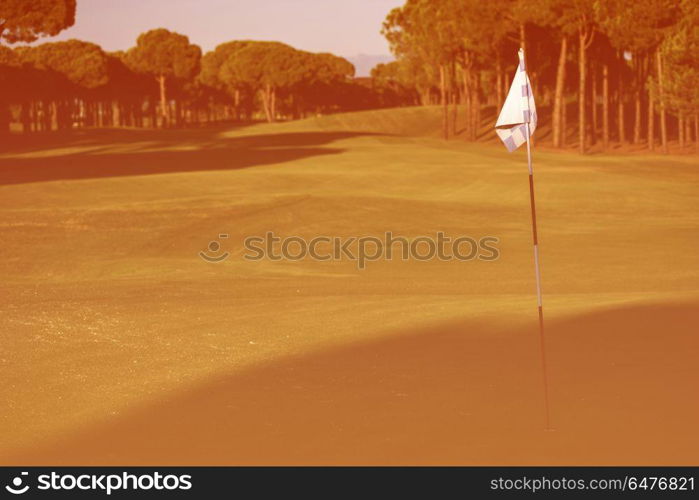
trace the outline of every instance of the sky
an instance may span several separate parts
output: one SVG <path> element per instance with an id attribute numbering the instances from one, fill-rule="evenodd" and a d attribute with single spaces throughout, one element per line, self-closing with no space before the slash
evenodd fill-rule
<path id="1" fill-rule="evenodd" d="M 300 49 L 316 52 L 330 52 L 347 57 L 360 54 L 386 55 L 390 53 L 387 43 L 380 33 L 382 22 L 391 8 L 404 4 L 404 0 L 78 0 L 75 25 L 56 36 L 42 41 L 54 41 L 76 38 L 97 43 L 107 51 L 122 50 L 133 46 L 138 35 L 151 29 L 163 27 L 189 36 L 191 42 L 198 44 L 205 52 L 226 41 L 241 39 L 281 41 Z"/>

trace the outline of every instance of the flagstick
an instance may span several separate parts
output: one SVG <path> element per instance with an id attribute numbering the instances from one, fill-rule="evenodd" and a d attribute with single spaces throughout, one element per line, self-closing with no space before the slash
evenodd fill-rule
<path id="1" fill-rule="evenodd" d="M 533 94 L 528 76 L 524 50 L 520 48 L 518 54 L 520 61 L 508 95 L 495 125 L 496 132 L 507 148 L 511 152 L 515 150 L 525 142 L 527 147 L 530 198 L 536 282 L 538 312 L 540 339 L 540 352 L 543 378 L 546 425 L 546 430 L 550 430 L 550 411 L 548 381 L 545 345 L 544 327 L 539 256 L 534 183 L 531 147 L 532 123 L 536 124 L 536 109 L 532 114 Z M 522 129 L 523 124 L 525 137 L 522 137 Z M 523 73 L 524 82 L 520 81 Z"/>
<path id="2" fill-rule="evenodd" d="M 547 366 L 545 352 L 545 344 L 543 314 L 541 284 L 540 265 L 539 260 L 535 197 L 532 159 L 530 141 L 530 127 L 528 121 L 526 124 L 526 131 L 529 179 L 530 202 L 531 208 L 533 240 L 536 282 L 538 311 L 540 339 L 540 348 L 543 376 L 545 405 L 546 421 L 546 429 L 550 430 L 550 416 L 548 390 L 548 385 Z"/>
<path id="3" fill-rule="evenodd" d="M 520 54 L 523 62 L 527 92 L 526 105 L 527 109 L 526 132 L 526 140 L 528 161 L 530 201 L 531 208 L 533 241 L 535 268 L 537 298 L 540 341 L 540 349 L 543 377 L 546 423 L 546 430 L 550 430 L 550 411 L 549 404 L 547 367 L 545 351 L 545 343 L 542 300 L 540 264 L 539 259 L 535 196 L 533 173 L 533 167 L 531 149 L 531 134 L 530 127 L 531 111 L 529 105 L 529 101 L 532 92 L 527 74 L 527 67 L 524 50 L 520 47 Z"/>

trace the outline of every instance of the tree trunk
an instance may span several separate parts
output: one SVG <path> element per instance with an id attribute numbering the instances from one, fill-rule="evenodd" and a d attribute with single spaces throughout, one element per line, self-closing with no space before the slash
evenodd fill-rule
<path id="1" fill-rule="evenodd" d="M 270 123 L 272 122 L 271 107 L 271 85 L 267 85 L 262 89 L 260 90 L 262 103 L 267 122 Z"/>
<path id="2" fill-rule="evenodd" d="M 591 77 L 592 95 L 591 99 L 592 107 L 592 116 L 591 139 L 591 143 L 592 145 L 596 144 L 598 125 L 597 87 L 596 83 L 597 79 L 597 71 L 593 63 L 591 70 Z"/>
<path id="3" fill-rule="evenodd" d="M 158 109 L 157 108 L 157 104 L 154 102 L 149 102 L 149 104 L 150 124 L 151 128 L 158 128 L 158 121 L 157 114 Z"/>
<path id="4" fill-rule="evenodd" d="M 685 140 L 684 135 L 684 124 L 683 115 L 681 111 L 678 116 L 678 138 L 681 151 L 684 147 Z"/>
<path id="5" fill-rule="evenodd" d="M 444 140 L 447 140 L 449 136 L 448 129 L 448 107 L 446 87 L 446 72 L 443 64 L 441 64 L 439 68 L 440 70 L 440 84 L 441 102 L 443 109 L 443 124 L 442 122 Z"/>
<path id="6" fill-rule="evenodd" d="M 565 72 L 567 45 L 567 37 L 562 38 L 557 70 L 554 100 L 553 120 L 552 121 L 554 147 L 561 147 L 563 143 L 561 136 L 562 136 L 563 106 L 563 97 L 565 81 Z"/>
<path id="7" fill-rule="evenodd" d="M 468 61 L 465 61 L 462 70 L 463 93 L 465 104 L 465 140 L 470 141 L 472 137 L 473 111 L 473 96 L 471 88 L 471 80 L 470 71 L 467 69 Z"/>
<path id="8" fill-rule="evenodd" d="M 236 118 L 239 122 L 241 118 L 240 111 L 240 107 L 241 97 L 240 90 L 236 89 L 234 93 L 234 104 L 236 112 Z"/>
<path id="9" fill-rule="evenodd" d="M 50 115 L 50 121 L 49 130 L 60 130 L 59 121 L 58 103 L 55 101 L 51 101 L 49 105 Z"/>
<path id="10" fill-rule="evenodd" d="M 562 101 L 561 124 L 561 133 L 560 142 L 561 148 L 565 148 L 567 144 L 567 126 L 568 106 L 565 97 L 564 95 Z"/>
<path id="11" fill-rule="evenodd" d="M 157 79 L 159 84 L 160 96 L 160 103 L 162 122 L 163 129 L 169 125 L 169 112 L 167 104 L 166 87 L 166 79 L 164 75 L 160 75 Z"/>
<path id="12" fill-rule="evenodd" d="M 452 97 L 451 95 L 452 103 L 452 134 L 455 136 L 457 133 L 458 106 L 458 87 L 455 81 L 451 84 L 452 92 L 451 90 Z M 454 76 L 453 80 L 455 80 L 455 75 Z"/>
<path id="13" fill-rule="evenodd" d="M 633 144 L 639 144 L 641 139 L 641 111 L 642 107 L 641 98 L 641 91 L 636 89 L 635 96 L 634 124 Z"/>
<path id="14" fill-rule="evenodd" d="M 654 140 L 654 102 L 652 97 L 649 92 L 648 104 L 649 102 L 648 117 L 648 146 L 650 151 L 654 151 L 655 147 Z"/>
<path id="15" fill-rule="evenodd" d="M 478 132 L 480 124 L 480 102 L 479 83 L 477 79 L 471 85 L 473 96 L 471 100 L 472 119 L 471 130 L 471 140 L 476 141 L 478 136 Z"/>
<path id="16" fill-rule="evenodd" d="M 109 126 L 112 120 L 112 109 L 108 102 L 103 100 L 102 104 L 102 108 L 104 115 L 104 125 L 105 127 Z"/>
<path id="17" fill-rule="evenodd" d="M 66 129 L 65 122 L 65 108 L 66 102 L 61 100 L 55 102 L 56 124 L 57 130 L 62 130 Z"/>
<path id="18" fill-rule="evenodd" d="M 498 111 L 501 109 L 504 103 L 503 88 L 502 82 L 503 78 L 502 63 L 500 55 L 498 51 L 496 58 L 496 93 L 497 107 Z"/>
<path id="19" fill-rule="evenodd" d="M 656 53 L 657 55 L 658 90 L 659 90 L 660 118 L 661 138 L 663 153 L 668 154 L 668 140 L 667 136 L 666 113 L 664 101 L 662 63 L 662 58 L 660 50 L 659 48 Z"/>
<path id="20" fill-rule="evenodd" d="M 424 88 L 420 90 L 419 91 L 420 104 L 423 106 L 427 106 L 431 104 L 431 92 L 429 88 Z"/>
<path id="21" fill-rule="evenodd" d="M 35 103 L 36 119 L 36 123 L 37 131 L 42 132 L 46 131 L 45 125 L 46 125 L 45 113 L 44 102 L 41 100 L 37 100 Z"/>
<path id="22" fill-rule="evenodd" d="M 586 37 L 583 29 L 581 28 L 579 32 L 579 150 L 580 154 L 586 154 L 586 148 L 585 133 L 586 131 L 585 95 L 586 87 Z"/>
<path id="23" fill-rule="evenodd" d="M 101 109 L 102 115 L 103 113 L 103 118 L 102 123 L 103 121 L 103 127 L 108 127 L 110 124 L 112 118 L 111 113 L 111 108 L 106 101 L 101 101 L 100 103 Z"/>
<path id="24" fill-rule="evenodd" d="M 699 114 L 695 113 L 694 116 L 694 134 L 696 153 L 699 154 Z"/>
<path id="25" fill-rule="evenodd" d="M 625 141 L 625 117 L 623 97 L 623 93 L 621 85 L 620 85 L 618 93 L 618 124 L 619 140 L 622 145 Z"/>
<path id="26" fill-rule="evenodd" d="M 83 100 L 82 103 L 82 122 L 81 127 L 89 127 L 93 126 L 93 121 L 92 105 L 90 102 Z"/>
<path id="27" fill-rule="evenodd" d="M 41 101 L 42 109 L 42 131 L 51 131 L 51 118 L 50 103 L 47 101 Z"/>
<path id="28" fill-rule="evenodd" d="M 523 23 L 519 25 L 519 27 L 520 47 L 522 48 L 526 56 L 527 52 L 526 41 L 526 35 L 525 26 Z"/>
<path id="29" fill-rule="evenodd" d="M 642 124 L 642 104 L 643 90 L 645 85 L 644 76 L 645 74 L 646 60 L 645 56 L 634 56 L 634 63 L 636 86 L 634 94 L 634 121 L 633 144 L 641 144 Z"/>
<path id="30" fill-rule="evenodd" d="M 609 147 L 610 132 L 609 121 L 609 76 L 608 65 L 604 63 L 603 70 L 603 83 L 602 87 L 603 101 L 603 114 L 602 118 L 603 126 L 603 146 L 605 150 Z"/>
<path id="31" fill-rule="evenodd" d="M 29 102 L 22 102 L 20 110 L 20 120 L 22 124 L 22 132 L 25 134 L 31 132 L 30 118 L 29 113 Z"/>
<path id="32" fill-rule="evenodd" d="M 5 103 L 0 103 L 0 135 L 4 135 L 9 134 L 10 130 L 10 109 L 9 104 Z"/>
<path id="33" fill-rule="evenodd" d="M 271 92 L 271 106 L 270 104 L 271 116 L 272 122 L 276 121 L 277 112 L 276 103 L 276 91 L 274 87 L 272 87 Z"/>

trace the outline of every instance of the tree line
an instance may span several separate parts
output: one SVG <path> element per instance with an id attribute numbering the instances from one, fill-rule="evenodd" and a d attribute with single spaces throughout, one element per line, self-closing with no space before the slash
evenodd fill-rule
<path id="1" fill-rule="evenodd" d="M 544 120 L 552 124 L 550 140 L 556 148 L 576 142 L 580 152 L 585 154 L 592 144 L 607 150 L 614 143 L 631 143 L 668 152 L 671 134 L 683 148 L 693 139 L 699 152 L 699 3 L 694 0 L 489 0 L 407 0 L 404 5 L 391 11 L 384 22 L 383 31 L 398 61 L 373 68 L 372 77 L 414 102 L 443 106 L 442 133 L 446 139 L 457 132 L 460 109 L 463 114 L 463 132 L 467 139 L 475 140 L 483 133 L 481 115 L 485 106 L 500 107 L 504 102 L 517 61 L 516 50 L 524 47 L 537 104 L 543 108 Z"/>
<path id="2" fill-rule="evenodd" d="M 12 48 L 0 44 L 0 132 L 9 132 L 11 123 L 16 123 L 23 132 L 49 131 L 80 127 L 128 126 L 137 127 L 163 127 L 184 126 L 223 120 L 249 120 L 261 118 L 271 122 L 280 119 L 296 119 L 312 114 L 371 108 L 384 105 L 386 96 L 354 76 L 354 66 L 346 59 L 327 53 L 309 53 L 278 42 L 234 41 L 222 44 L 205 54 L 184 35 L 160 28 L 141 34 L 132 48 L 126 51 L 107 52 L 94 43 L 72 40 Z M 42 0 L 28 9 L 26 0 L 4 0 L 0 7 L 0 40 L 11 43 L 33 41 L 44 35 L 54 35 L 74 23 L 76 0 Z"/>
<path id="3" fill-rule="evenodd" d="M 523 46 L 542 122 L 552 123 L 547 137 L 541 127 L 536 140 L 550 140 L 554 147 L 577 146 L 581 153 L 627 143 L 668 152 L 671 140 L 683 148 L 693 140 L 699 151 L 699 3 L 694 0 L 489 0 L 411 0 L 387 14 L 382 30 L 397 60 L 374 68 L 370 79 L 355 78 L 352 63 L 336 55 L 305 52 L 278 42 L 230 41 L 205 54 L 184 35 L 159 28 L 141 34 L 129 51 L 107 52 L 94 43 L 76 40 L 13 48 L 0 44 L 0 133 L 9 131 L 11 122 L 24 132 L 107 126 L 159 127 L 187 126 L 222 120 L 295 119 L 314 114 L 404 105 L 441 105 L 443 137 L 447 138 L 460 134 L 470 141 L 492 136 L 491 116 L 504 102 L 517 61 L 516 50 Z M 0 4 L 0 43 L 30 42 L 42 36 L 52 36 L 74 23 L 76 0 L 3 0 Z"/>

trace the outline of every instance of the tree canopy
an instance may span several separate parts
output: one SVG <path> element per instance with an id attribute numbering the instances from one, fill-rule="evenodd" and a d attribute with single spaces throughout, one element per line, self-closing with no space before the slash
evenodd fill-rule
<path id="1" fill-rule="evenodd" d="M 54 36 L 64 29 L 73 25 L 75 21 L 76 0 L 1 0 L 0 5 L 0 41 L 5 40 L 10 43 L 21 42 L 32 42 L 42 36 Z"/>
<path id="2" fill-rule="evenodd" d="M 483 125 L 480 115 L 484 102 L 498 106 L 504 101 L 519 46 L 525 49 L 530 76 L 544 117 L 553 123 L 554 145 L 565 146 L 572 130 L 576 130 L 580 152 L 601 141 L 606 146 L 614 136 L 622 144 L 631 135 L 634 143 L 641 143 L 643 119 L 647 120 L 646 141 L 652 149 L 658 124 L 663 148 L 667 150 L 668 122 L 677 130 L 686 124 L 669 120 L 668 116 L 682 107 L 685 117 L 696 112 L 689 89 L 699 86 L 692 68 L 694 63 L 683 48 L 692 45 L 697 36 L 691 27 L 696 1 L 683 0 L 492 0 L 485 5 L 478 0 L 406 0 L 404 5 L 388 12 L 382 30 L 398 62 L 391 68 L 391 85 L 395 86 L 399 75 L 401 88 L 420 95 L 423 103 L 440 103 L 443 108 L 444 137 L 457 133 L 458 112 L 464 113 L 465 138 L 476 140 Z M 376 71 L 378 82 L 386 80 L 386 67 Z M 577 131 L 567 116 L 577 114 Z"/>
<path id="3" fill-rule="evenodd" d="M 491 0 L 485 5 L 479 0 L 406 0 L 403 5 L 388 12 L 381 30 L 397 60 L 374 67 L 370 78 L 356 78 L 354 66 L 346 59 L 327 53 L 311 53 L 277 41 L 231 40 L 204 54 L 186 35 L 159 28 L 141 34 L 131 49 L 109 54 L 93 43 L 75 40 L 11 49 L 0 45 L 0 131 L 8 131 L 8 119 L 27 132 L 74 126 L 180 126 L 218 120 L 288 120 L 315 114 L 384 106 L 441 105 L 443 137 L 473 141 L 492 137 L 492 118 L 507 95 L 519 48 L 524 46 L 540 119 L 552 128 L 540 127 L 536 140 L 552 140 L 554 147 L 569 147 L 575 143 L 581 152 L 631 142 L 654 149 L 657 140 L 666 152 L 671 136 L 682 142 L 690 136 L 689 123 L 693 119 L 697 137 L 699 108 L 698 81 L 699 16 L 696 0 Z M 0 39 L 10 42 L 32 41 L 41 36 L 55 34 L 75 21 L 75 0 L 4 0 L 0 5 Z"/>
<path id="4" fill-rule="evenodd" d="M 196 45 L 190 43 L 187 36 L 176 33 L 160 28 L 143 33 L 138 37 L 136 46 L 127 52 L 126 60 L 135 71 L 150 74 L 156 77 L 175 78 L 185 79 L 193 77 L 199 70 L 201 55 L 201 49 Z"/>

